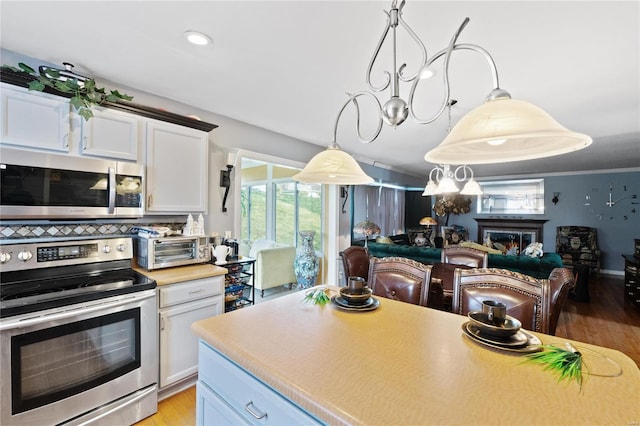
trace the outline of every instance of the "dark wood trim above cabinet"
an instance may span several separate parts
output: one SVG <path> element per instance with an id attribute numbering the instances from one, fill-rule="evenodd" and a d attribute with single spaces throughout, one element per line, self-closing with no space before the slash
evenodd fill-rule
<path id="1" fill-rule="evenodd" d="M 202 121 L 178 114 L 147 106 L 128 101 L 119 101 L 117 102 L 105 102 L 102 106 L 107 108 L 119 110 L 145 117 L 175 124 L 204 131 L 209 132 L 218 127 L 218 125 Z M 24 73 L 16 72 L 3 68 L 0 71 L 0 81 L 9 84 L 22 87 L 28 87 L 28 83 L 34 79 L 34 78 Z M 71 94 L 60 92 L 47 86 L 43 92 L 67 98 L 71 98 Z"/>

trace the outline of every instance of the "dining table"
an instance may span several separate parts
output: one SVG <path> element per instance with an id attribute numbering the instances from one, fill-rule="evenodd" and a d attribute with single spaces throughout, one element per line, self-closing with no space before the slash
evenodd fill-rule
<path id="1" fill-rule="evenodd" d="M 526 346 L 506 349 L 489 344 L 468 333 L 468 317 L 430 308 L 374 296 L 375 302 L 369 309 L 350 309 L 338 304 L 339 287 L 322 285 L 332 300 L 324 305 L 307 302 L 305 296 L 309 290 L 303 290 L 240 310 L 198 321 L 191 327 L 205 345 L 319 422 L 325 424 L 408 425 L 593 425 L 614 424 L 630 426 L 640 424 L 640 369 L 628 356 L 616 350 L 525 330 Z M 574 380 L 560 380 L 554 372 L 528 360 L 530 354 L 553 347 L 568 348 L 567 343 L 582 354 L 583 374 L 581 383 Z"/>

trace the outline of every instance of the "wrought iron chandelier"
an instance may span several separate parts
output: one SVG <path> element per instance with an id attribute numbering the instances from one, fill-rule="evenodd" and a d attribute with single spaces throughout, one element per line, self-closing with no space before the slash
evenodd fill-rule
<path id="1" fill-rule="evenodd" d="M 512 100 L 508 92 L 500 88 L 497 69 L 492 57 L 485 49 L 477 45 L 457 43 L 459 36 L 470 20 L 466 17 L 447 46 L 429 58 L 423 43 L 402 17 L 405 0 L 392 0 L 391 9 L 385 12 L 388 21 L 367 69 L 366 82 L 371 91 L 380 92 L 390 89 L 390 97 L 384 104 L 371 92 L 362 91 L 351 94 L 339 111 L 334 125 L 333 138 L 326 151 L 316 155 L 294 179 L 316 183 L 354 184 L 369 183 L 373 181 L 356 163 L 354 167 L 344 156 L 352 158 L 338 147 L 337 140 L 337 128 L 343 112 L 350 104 L 356 107 L 356 134 L 361 143 L 370 143 L 378 138 L 384 123 L 394 127 L 401 125 L 409 116 L 419 124 L 430 124 L 440 117 L 450 102 L 449 62 L 453 52 L 463 50 L 476 52 L 483 56 L 490 67 L 493 83 L 493 88 L 483 103 L 464 116 L 449 133 L 440 145 L 425 154 L 425 161 L 437 164 L 479 164 L 515 161 L 553 156 L 583 149 L 593 142 L 589 136 L 567 130 L 540 108 L 522 100 Z M 417 117 L 413 106 L 416 89 L 421 80 L 420 76 L 436 61 L 441 58 L 444 62 L 444 94 L 441 105 L 432 117 L 424 118 Z M 407 32 L 418 46 L 422 59 L 417 72 L 409 76 L 404 74 L 406 62 L 398 66 L 397 55 L 396 33 L 399 26 Z M 372 68 L 390 31 L 392 35 L 392 49 L 393 69 L 385 72 L 386 80 L 382 85 L 374 86 L 371 81 Z M 376 130 L 370 138 L 363 138 L 360 126 L 360 108 L 358 102 L 363 98 L 371 98 L 379 113 Z M 399 82 L 412 83 L 407 102 L 400 97 Z M 341 164 L 348 166 L 343 173 L 339 173 Z M 332 170 L 326 173 L 327 167 Z"/>

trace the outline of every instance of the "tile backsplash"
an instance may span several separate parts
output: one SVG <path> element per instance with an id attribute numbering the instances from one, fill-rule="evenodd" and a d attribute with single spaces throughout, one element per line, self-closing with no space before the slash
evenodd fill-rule
<path id="1" fill-rule="evenodd" d="M 87 237 L 113 237 L 131 234 L 133 227 L 139 226 L 152 225 L 137 222 L 133 223 L 103 223 L 87 222 L 79 223 L 66 222 L 61 224 L 55 223 L 13 224 L 6 224 L 0 223 L 0 240 L 22 239 L 35 238 L 64 238 Z M 185 223 L 173 223 L 165 224 L 153 223 L 154 226 L 167 226 L 174 230 L 182 229 Z"/>

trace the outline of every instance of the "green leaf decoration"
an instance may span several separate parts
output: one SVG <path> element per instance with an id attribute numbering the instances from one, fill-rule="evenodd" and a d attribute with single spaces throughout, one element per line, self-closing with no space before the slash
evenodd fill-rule
<path id="1" fill-rule="evenodd" d="M 29 74 L 35 75 L 36 71 L 32 68 L 26 64 L 22 63 L 19 63 L 18 66 L 20 70 Z M 12 67 L 14 70 L 16 69 Z"/>
<path id="2" fill-rule="evenodd" d="M 525 355 L 525 362 L 530 362 L 540 364 L 544 366 L 544 370 L 549 370 L 557 376 L 559 382 L 565 380 L 569 381 L 574 380 L 578 383 L 581 390 L 583 381 L 582 370 L 583 365 L 581 353 L 567 342 L 567 350 L 555 346 L 549 345 L 543 346 L 543 351 Z"/>
<path id="3" fill-rule="evenodd" d="M 311 303 L 323 306 L 327 304 L 331 300 L 327 294 L 329 290 L 324 288 L 317 288 L 306 292 L 304 300 L 305 303 Z"/>
<path id="4" fill-rule="evenodd" d="M 29 90 L 38 91 L 43 91 L 45 87 L 45 86 L 41 81 L 37 80 L 34 80 L 30 82 L 29 81 L 28 86 Z"/>
<path id="5" fill-rule="evenodd" d="M 82 107 L 84 108 L 82 108 L 78 110 L 78 114 L 81 116 L 87 121 L 92 117 L 93 117 L 93 113 L 92 113 L 91 109 Z"/>
<path id="6" fill-rule="evenodd" d="M 76 78 L 70 78 L 60 79 L 60 71 L 45 66 L 43 74 L 37 75 L 35 70 L 29 66 L 23 63 L 19 63 L 18 68 L 11 66 L 3 65 L 1 69 L 10 70 L 14 72 L 27 74 L 38 79 L 28 82 L 28 89 L 35 91 L 44 91 L 47 86 L 63 93 L 72 94 L 70 102 L 79 115 L 88 120 L 94 116 L 90 108 L 101 105 L 107 101 L 116 103 L 121 100 L 131 101 L 134 97 L 112 90 L 108 96 L 105 89 L 97 86 L 95 80 L 91 78 L 81 81 Z"/>
<path id="7" fill-rule="evenodd" d="M 70 100 L 71 105 L 80 113 L 80 109 L 85 108 L 86 108 L 86 102 L 81 97 L 77 96 L 73 96 Z"/>

